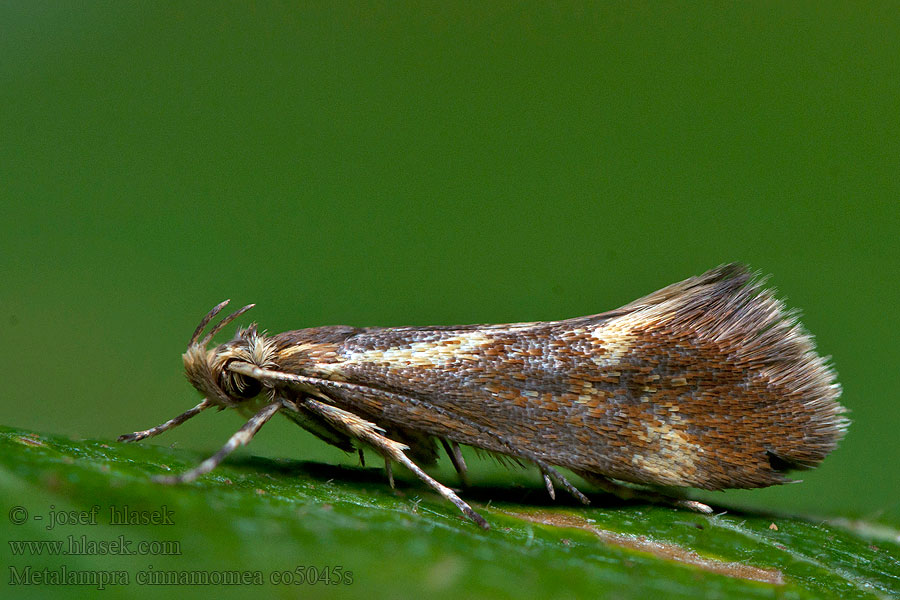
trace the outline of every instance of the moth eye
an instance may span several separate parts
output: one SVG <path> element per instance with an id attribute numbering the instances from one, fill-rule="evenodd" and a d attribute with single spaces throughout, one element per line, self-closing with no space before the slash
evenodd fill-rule
<path id="1" fill-rule="evenodd" d="M 222 375 L 225 390 L 231 395 L 240 398 L 252 398 L 258 395 L 261 391 L 262 387 L 259 381 L 253 378 L 247 377 L 241 374 L 230 371 L 226 369 Z"/>

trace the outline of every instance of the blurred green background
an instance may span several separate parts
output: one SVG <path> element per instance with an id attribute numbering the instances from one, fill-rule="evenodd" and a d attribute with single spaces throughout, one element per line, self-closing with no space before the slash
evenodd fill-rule
<path id="1" fill-rule="evenodd" d="M 741 260 L 766 273 L 791 307 L 799 307 L 823 354 L 833 355 L 854 424 L 841 447 L 800 485 L 702 496 L 716 502 L 900 521 L 898 279 L 900 254 L 900 16 L 894 3 L 760 3 L 705 5 L 674 3 L 479 3 L 465 4 L 21 2 L 0 5 L 0 251 L 3 385 L 0 424 L 105 440 L 156 424 L 197 403 L 181 372 L 180 354 L 201 316 L 222 298 L 258 305 L 249 316 L 271 332 L 326 324 L 415 325 L 559 319 L 609 310 L 660 287 L 728 261 Z M 245 453 L 355 465 L 356 461 L 285 422 L 270 423 Z M 241 424 L 237 415 L 204 414 L 157 442 L 212 452 Z M 472 458 L 475 483 L 539 479 Z"/>

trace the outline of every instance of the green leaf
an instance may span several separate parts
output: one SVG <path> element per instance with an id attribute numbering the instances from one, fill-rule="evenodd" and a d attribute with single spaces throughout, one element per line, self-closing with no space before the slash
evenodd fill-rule
<path id="1" fill-rule="evenodd" d="M 540 486 L 474 487 L 461 493 L 493 526 L 484 532 L 410 475 L 398 472 L 397 490 L 391 490 L 381 469 L 254 458 L 234 458 L 193 484 L 171 486 L 152 482 L 153 475 L 185 471 L 206 456 L 150 445 L 69 439 L 0 427 L 0 487 L 3 491 L 4 585 L 20 597 L 62 591 L 87 597 L 103 586 L 108 596 L 171 596 L 172 586 L 150 584 L 167 578 L 189 584 L 188 593 L 242 596 L 256 592 L 294 597 L 530 597 L 699 598 L 887 598 L 900 594 L 900 548 L 896 531 L 859 522 L 733 512 L 712 516 L 594 496 L 588 508 L 562 497 L 553 503 Z M 113 512 L 121 518 L 156 519 L 156 524 L 112 524 Z M 82 577 L 85 585 L 56 586 L 68 577 Z M 61 542 L 58 548 L 22 542 Z M 71 549 L 89 550 L 81 554 L 63 553 Z M 135 554 L 117 554 L 123 547 Z"/>

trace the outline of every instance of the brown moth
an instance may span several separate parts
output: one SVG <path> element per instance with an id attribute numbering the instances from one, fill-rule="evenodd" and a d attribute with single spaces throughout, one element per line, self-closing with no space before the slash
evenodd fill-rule
<path id="1" fill-rule="evenodd" d="M 201 338 L 204 329 L 229 301 L 217 305 L 199 324 L 183 357 L 187 378 L 205 397 L 197 406 L 158 427 L 119 437 L 120 441 L 136 441 L 162 433 L 210 407 L 236 408 L 249 419 L 219 452 L 190 471 L 163 481 L 188 482 L 213 469 L 235 448 L 247 442 L 278 411 L 327 442 L 349 452 L 366 444 L 384 456 L 390 484 L 392 461 L 405 466 L 485 529 L 487 522 L 451 490 L 426 474 L 418 465 L 435 462 L 439 441 L 462 478 L 467 470 L 458 446 L 467 445 L 538 466 L 551 496 L 556 482 L 586 504 L 589 500 L 555 468 L 563 467 L 610 492 L 711 512 L 707 504 L 637 491 L 624 483 L 709 489 L 753 488 L 788 482 L 785 470 L 814 468 L 834 449 L 848 427 L 835 374 L 791 311 L 744 266 L 732 263 L 672 285 L 607 313 L 558 321 L 486 325 L 418 327 L 319 327 L 268 335 L 252 326 L 239 330 L 233 340 L 209 350 L 206 346 L 218 331 L 254 305 L 247 306 L 222 320 Z"/>

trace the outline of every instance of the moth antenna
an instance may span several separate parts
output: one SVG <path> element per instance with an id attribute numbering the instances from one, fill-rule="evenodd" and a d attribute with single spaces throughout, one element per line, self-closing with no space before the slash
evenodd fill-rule
<path id="1" fill-rule="evenodd" d="M 207 399 L 203 399 L 198 405 L 158 426 L 145 430 L 119 436 L 117 441 L 122 442 L 134 442 L 158 435 L 181 424 L 214 404 Z"/>
<path id="2" fill-rule="evenodd" d="M 282 408 L 281 400 L 276 400 L 267 405 L 247 421 L 226 443 L 216 454 L 205 460 L 195 468 L 176 476 L 164 476 L 153 478 L 162 483 L 184 483 L 192 481 L 214 469 L 218 465 L 239 446 L 248 444 L 263 425 Z"/>
<path id="3" fill-rule="evenodd" d="M 211 340 L 215 334 L 235 319 L 255 306 L 255 304 L 249 304 L 228 316 L 224 318 L 211 329 L 203 339 L 199 343 L 201 347 L 205 347 Z"/>
<path id="4" fill-rule="evenodd" d="M 214 307 L 201 321 L 195 330 L 189 342 L 189 346 L 196 344 L 202 332 L 208 324 L 230 301 L 230 299 L 226 299 Z"/>

